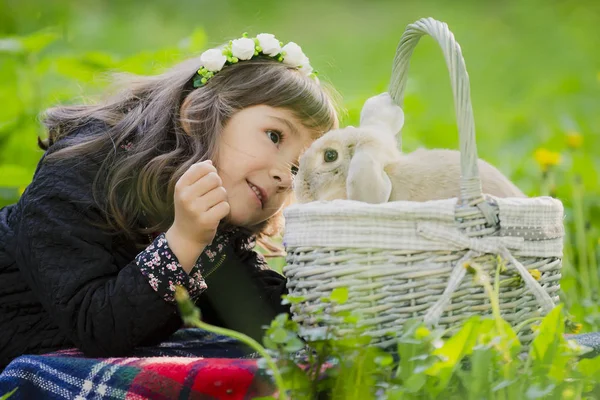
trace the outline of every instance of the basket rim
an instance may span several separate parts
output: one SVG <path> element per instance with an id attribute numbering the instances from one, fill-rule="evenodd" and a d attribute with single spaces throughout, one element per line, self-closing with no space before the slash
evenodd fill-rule
<path id="1" fill-rule="evenodd" d="M 299 213 L 308 212 L 315 215 L 331 216 L 338 215 L 344 215 L 351 211 L 356 213 L 361 212 L 368 214 L 371 212 L 387 212 L 395 214 L 410 213 L 414 212 L 420 214 L 426 214 L 428 210 L 435 211 L 438 216 L 440 211 L 447 208 L 453 220 L 456 207 L 460 206 L 460 200 L 456 197 L 452 198 L 437 200 L 429 200 L 424 202 L 403 200 L 385 202 L 376 204 L 346 199 L 338 199 L 327 201 L 322 200 L 303 203 L 294 203 L 286 207 L 283 212 L 285 216 L 294 216 Z M 561 214 L 564 213 L 564 207 L 562 201 L 556 198 L 549 196 L 523 197 L 500 197 L 484 194 L 486 202 L 495 204 L 501 206 L 509 206 L 513 207 L 526 206 L 546 207 L 550 210 Z"/>
<path id="2" fill-rule="evenodd" d="M 318 201 L 289 206 L 284 212 L 285 223 L 283 241 L 286 251 L 299 248 L 323 247 L 341 250 L 360 249 L 384 249 L 395 251 L 403 250 L 416 252 L 438 250 L 451 251 L 468 247 L 461 244 L 457 246 L 454 239 L 465 236 L 469 238 L 491 238 L 502 241 L 518 239 L 525 243 L 517 248 L 520 255 L 527 256 L 538 256 L 543 257 L 562 256 L 564 232 L 564 209 L 561 201 L 551 197 L 519 198 L 497 198 L 490 196 L 488 200 L 498 221 L 495 225 L 487 225 L 484 216 L 476 209 L 466 210 L 458 206 L 456 198 L 426 202 L 408 202 L 404 201 L 373 204 L 349 200 Z M 431 239 L 442 231 L 449 240 Z"/>

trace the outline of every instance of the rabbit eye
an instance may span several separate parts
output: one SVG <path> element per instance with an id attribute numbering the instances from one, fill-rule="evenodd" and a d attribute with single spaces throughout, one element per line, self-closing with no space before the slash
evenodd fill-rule
<path id="1" fill-rule="evenodd" d="M 324 161 L 328 163 L 336 161 L 338 157 L 338 152 L 335 150 L 331 149 L 327 149 L 324 153 Z"/>

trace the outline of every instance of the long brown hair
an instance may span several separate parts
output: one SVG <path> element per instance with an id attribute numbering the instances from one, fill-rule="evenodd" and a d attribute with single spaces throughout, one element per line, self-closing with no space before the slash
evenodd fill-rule
<path id="1" fill-rule="evenodd" d="M 338 125 L 334 98 L 335 92 L 287 65 L 268 59 L 254 59 L 227 66 L 200 88 L 193 88 L 192 80 L 200 64 L 198 57 L 183 62 L 157 76 L 127 76 L 116 95 L 96 104 L 57 107 L 47 110 L 44 121 L 48 131 L 48 139 L 39 143 L 45 149 L 82 126 L 95 121 L 103 122 L 107 128 L 100 134 L 73 138 L 66 147 L 47 155 L 46 161 L 94 155 L 102 156 L 103 161 L 94 183 L 94 197 L 105 213 L 107 225 L 114 230 L 135 237 L 141 234 L 166 231 L 172 223 L 174 216 L 173 199 L 175 183 L 192 164 L 215 156 L 217 139 L 224 126 L 234 113 L 244 108 L 261 104 L 289 109 L 308 128 L 312 128 L 318 135 Z M 277 233 L 282 215 L 276 215 L 270 220 L 255 229 L 259 236 Z M 118 150 L 130 142 L 128 151 Z"/>

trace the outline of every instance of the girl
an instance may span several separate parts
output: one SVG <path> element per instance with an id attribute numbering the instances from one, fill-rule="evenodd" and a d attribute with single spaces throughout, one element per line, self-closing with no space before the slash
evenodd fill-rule
<path id="1" fill-rule="evenodd" d="M 284 47 L 270 34 L 239 38 L 220 49 L 207 50 L 199 57 L 186 61 L 159 76 L 137 78 L 129 83 L 119 94 L 97 105 L 68 106 L 49 109 L 44 121 L 50 136 L 39 145 L 47 150 L 38 166 L 32 181 L 17 204 L 0 209 L 0 371 L 13 357 L 76 346 L 88 356 L 126 356 L 135 346 L 158 344 L 182 326 L 173 297 L 175 285 L 184 285 L 201 310 L 205 321 L 246 333 L 256 339 L 262 339 L 262 326 L 287 309 L 281 305 L 281 295 L 285 293 L 285 278 L 268 268 L 262 256 L 253 251 L 255 240 L 277 232 L 282 208 L 290 200 L 292 179 L 301 152 L 324 132 L 337 126 L 337 118 L 332 99 L 313 76 L 308 59 L 293 41 Z"/>

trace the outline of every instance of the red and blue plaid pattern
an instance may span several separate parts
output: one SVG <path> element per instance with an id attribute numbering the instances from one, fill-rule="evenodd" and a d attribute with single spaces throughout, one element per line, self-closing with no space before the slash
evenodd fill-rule
<path id="1" fill-rule="evenodd" d="M 99 359 L 85 358 L 78 350 L 66 350 L 44 355 L 26 355 L 13 360 L 0 375 L 0 396 L 17 388 L 11 399 L 141 399 L 248 399 L 275 394 L 275 388 L 269 376 L 259 369 L 256 362 L 242 345 L 229 338 L 208 333 L 198 329 L 185 329 L 176 333 L 171 340 L 158 346 L 138 349 L 133 357 Z"/>

